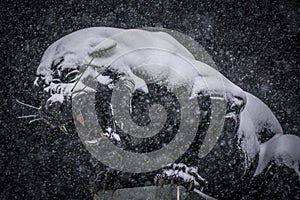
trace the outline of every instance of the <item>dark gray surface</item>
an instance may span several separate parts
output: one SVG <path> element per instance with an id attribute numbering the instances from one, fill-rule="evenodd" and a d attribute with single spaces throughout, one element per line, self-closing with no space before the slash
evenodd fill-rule
<path id="1" fill-rule="evenodd" d="M 26 120 L 20 120 L 15 117 L 24 114 L 30 114 L 31 110 L 22 110 L 13 102 L 17 98 L 35 105 L 39 105 L 40 97 L 38 93 L 32 91 L 35 71 L 44 50 L 52 43 L 59 38 L 78 29 L 94 26 L 111 26 L 125 28 L 136 28 L 146 26 L 154 26 L 163 27 L 180 31 L 196 39 L 213 57 L 221 73 L 238 85 L 257 96 L 269 106 L 278 118 L 283 127 L 285 133 L 299 134 L 299 93 L 300 38 L 299 34 L 300 14 L 299 1 L 229 1 L 225 3 L 221 1 L 187 1 L 183 2 L 169 1 L 133 1 L 129 3 L 118 1 L 96 1 L 92 0 L 87 2 L 71 1 L 0 1 L 1 28 L 0 32 L 1 58 L 1 107 L 0 168 L 0 195 L 1 199 L 78 199 L 84 199 L 90 197 L 90 190 L 95 179 L 94 169 L 97 164 L 83 147 L 79 139 L 72 135 L 63 135 L 56 129 L 51 129 L 45 124 L 41 123 L 27 124 Z M 290 176 L 276 175 L 268 187 L 262 189 L 263 197 L 293 198 L 299 194 L 299 183 L 291 170 L 284 168 L 279 169 L 284 174 L 291 174 Z"/>
<path id="2" fill-rule="evenodd" d="M 117 200 L 129 199 L 144 200 L 167 200 L 165 199 L 173 200 L 177 200 L 177 186 L 175 186 L 165 185 L 164 187 L 156 186 L 140 187 L 128 189 L 120 189 L 113 192 L 114 191 L 101 191 L 97 193 L 94 197 L 94 200 L 108 200 L 112 199 Z M 183 187 L 179 187 L 179 197 L 181 200 L 186 199 L 188 199 L 189 194 L 185 193 L 185 189 Z M 203 199 L 198 194 L 198 199 L 194 199 L 197 200 Z"/>

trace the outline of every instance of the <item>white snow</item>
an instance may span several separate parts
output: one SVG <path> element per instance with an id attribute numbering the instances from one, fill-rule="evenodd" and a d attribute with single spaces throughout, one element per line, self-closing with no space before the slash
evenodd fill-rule
<path id="1" fill-rule="evenodd" d="M 53 96 L 48 100 L 63 102 L 63 97 L 72 94 L 71 90 L 74 86 L 74 83 L 64 84 L 61 83 L 57 84 L 52 83 L 53 80 L 51 66 L 53 62 L 57 63 L 64 57 L 59 70 L 67 69 L 75 69 L 79 66 L 87 66 L 88 68 L 84 73 L 84 77 L 89 76 L 96 78 L 101 83 L 110 85 L 111 81 L 108 77 L 99 75 L 105 68 L 109 66 L 114 69 L 125 74 L 125 78 L 132 82 L 135 90 L 139 89 L 145 92 L 149 92 L 145 83 L 154 82 L 165 85 L 170 88 L 174 88 L 184 86 L 190 91 L 190 97 L 194 98 L 200 91 L 211 95 L 211 98 L 221 100 L 225 99 L 237 105 L 246 104 L 240 116 L 240 125 L 238 130 L 239 144 L 251 162 L 257 153 L 260 153 L 260 163 L 256 173 L 258 175 L 268 162 L 273 159 L 279 163 L 283 163 L 288 166 L 292 167 L 296 170 L 295 165 L 291 164 L 299 160 L 297 148 L 299 137 L 295 136 L 281 136 L 283 132 L 279 122 L 271 111 L 264 103 L 254 96 L 244 91 L 230 81 L 217 71 L 208 65 L 194 59 L 193 55 L 189 51 L 170 35 L 162 32 L 151 32 L 135 29 L 128 30 L 105 27 L 99 27 L 80 30 L 66 36 L 55 42 L 47 49 L 37 70 L 37 75 L 41 76 L 47 86 L 43 90 L 50 92 Z M 267 142 L 260 145 L 257 134 L 265 127 L 275 134 L 274 138 Z M 94 88 L 90 88 L 79 80 L 73 93 L 95 92 Z M 189 179 L 189 176 L 176 172 L 171 172 Z M 229 113 L 226 117 L 236 117 Z M 117 135 L 112 135 L 113 138 L 120 139 Z"/>
<path id="2" fill-rule="evenodd" d="M 204 63 L 195 60 L 193 56 L 189 51 L 170 35 L 162 32 L 151 32 L 135 29 L 120 29 L 103 27 L 80 30 L 66 36 L 52 44 L 46 51 L 38 68 L 37 73 L 48 85 L 53 80 L 51 67 L 52 62 L 57 63 L 64 59 L 60 65 L 60 70 L 67 69 L 71 69 L 88 64 L 91 66 L 98 66 L 96 70 L 89 68 L 84 72 L 84 76 L 90 76 L 95 77 L 108 65 L 127 75 L 128 79 L 134 82 L 134 89 L 140 89 L 146 92 L 148 91 L 144 78 L 156 82 L 162 83 L 175 88 L 184 85 L 190 90 L 192 98 L 198 92 L 205 91 L 213 95 L 221 96 L 225 94 L 229 97 L 232 96 L 239 96 L 243 99 L 243 91 L 238 87 L 229 81 L 217 71 Z M 75 92 L 83 89 L 93 91 L 92 89 L 77 83 Z M 108 83 L 100 77 L 98 81 Z M 100 51 L 106 52 L 103 55 Z M 138 75 L 143 75 L 143 78 Z"/>
<path id="3" fill-rule="evenodd" d="M 63 103 L 64 99 L 64 97 L 62 93 L 57 93 L 59 94 L 54 94 L 46 101 L 52 102 L 50 103 L 58 102 Z"/>
<path id="4" fill-rule="evenodd" d="M 287 135 L 276 135 L 268 141 L 260 145 L 259 160 L 259 162 L 256 170 L 254 176 L 256 176 L 260 174 L 265 168 L 269 162 L 273 160 L 278 165 L 285 165 L 295 170 L 295 171 L 298 175 L 300 180 L 299 164 L 300 160 L 300 137 L 294 135 L 290 135 L 286 134 Z"/>
<path id="5" fill-rule="evenodd" d="M 175 163 L 171 165 L 172 167 L 172 169 L 169 169 L 163 170 L 163 174 L 164 174 L 170 177 L 174 176 L 175 177 L 179 177 L 183 179 L 186 182 L 194 181 L 194 184 L 200 186 L 200 185 L 195 178 L 195 176 L 200 180 L 205 181 L 205 179 L 199 175 L 197 167 L 189 167 L 183 163 Z M 192 173 L 194 174 L 191 174 Z"/>
<path id="6" fill-rule="evenodd" d="M 111 139 L 115 139 L 116 141 L 120 141 L 121 140 L 119 134 L 116 133 L 111 127 L 107 127 L 105 130 L 105 131 L 103 135 Z"/>
<path id="7" fill-rule="evenodd" d="M 271 130 L 275 134 L 283 134 L 282 129 L 278 121 L 272 112 L 263 102 L 253 95 L 249 93 L 245 92 L 246 93 L 247 101 L 246 105 L 240 116 L 240 125 L 238 131 L 238 135 L 240 144 L 242 149 L 246 154 L 248 158 L 246 165 L 247 167 L 250 162 L 260 150 L 260 143 L 258 140 L 258 133 L 264 128 Z"/>
<path id="8" fill-rule="evenodd" d="M 271 131 L 276 134 L 283 134 L 283 131 L 281 126 L 277 119 L 273 113 L 267 105 L 266 105 L 259 99 L 253 95 L 249 93 L 246 93 L 247 99 L 247 103 L 244 110 L 248 113 L 248 116 L 253 116 L 249 119 L 247 120 L 251 121 L 254 126 L 255 130 L 255 132 L 260 132 L 263 128 L 267 127 Z"/>
<path id="9" fill-rule="evenodd" d="M 97 77 L 97 81 L 102 84 L 107 85 L 113 81 L 113 80 L 108 77 L 110 76 L 106 76 L 100 75 Z"/>

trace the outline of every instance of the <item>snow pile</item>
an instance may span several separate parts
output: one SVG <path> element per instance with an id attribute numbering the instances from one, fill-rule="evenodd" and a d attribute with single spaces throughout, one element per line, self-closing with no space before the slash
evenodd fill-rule
<path id="1" fill-rule="evenodd" d="M 90 28 L 77 31 L 66 36 L 58 40 L 48 47 L 43 56 L 40 64 L 37 70 L 37 75 L 44 79 L 45 83 L 48 84 L 52 81 L 52 75 L 53 71 L 51 68 L 52 65 L 55 65 L 61 62 L 61 66 L 60 70 L 68 68 L 75 69 L 85 63 L 85 59 L 88 55 L 95 47 L 97 45 L 106 38 L 110 37 L 115 34 L 119 33 L 123 31 L 122 29 L 111 28 L 107 27 L 100 27 L 98 28 Z"/>
<path id="2" fill-rule="evenodd" d="M 270 161 L 274 161 L 278 165 L 285 165 L 295 170 L 295 171 L 298 175 L 300 180 L 299 164 L 300 160 L 300 137 L 294 135 L 290 135 L 286 134 L 287 135 L 275 135 L 273 138 L 266 142 L 261 144 L 260 146 L 259 159 L 258 165 L 254 176 L 256 176 L 263 172 L 263 171 L 267 165 Z"/>
<path id="3" fill-rule="evenodd" d="M 300 157 L 300 137 L 293 135 L 283 135 L 283 131 L 278 121 L 275 116 L 269 108 L 260 100 L 256 97 L 251 94 L 247 93 L 247 103 L 244 109 L 241 114 L 240 121 L 240 126 L 238 130 L 238 134 L 240 143 L 242 149 L 248 157 L 248 160 L 246 160 L 247 167 L 251 161 L 258 152 L 259 154 L 259 158 L 258 165 L 255 172 L 254 176 L 256 176 L 263 172 L 266 167 L 270 161 L 274 161 L 278 165 L 285 165 L 295 170 L 300 179 L 299 167 Z M 270 140 L 261 144 L 258 140 L 257 134 L 264 129 L 268 129 L 275 134 Z"/>
<path id="4" fill-rule="evenodd" d="M 281 127 L 278 121 L 270 109 L 260 100 L 256 97 L 251 94 L 246 92 L 247 102 L 244 109 L 241 113 L 240 118 L 240 125 L 238 130 L 238 134 L 240 145 L 242 149 L 245 152 L 247 159 L 245 162 L 248 167 L 251 161 L 260 150 L 260 148 L 257 134 L 265 128 L 271 131 L 272 133 L 281 135 L 283 132 Z"/>
<path id="5" fill-rule="evenodd" d="M 200 180 L 204 182 L 205 182 L 205 179 L 199 175 L 197 167 L 189 167 L 183 163 L 176 163 L 172 164 L 172 169 L 169 169 L 163 170 L 163 175 L 167 175 L 165 176 L 170 177 L 182 178 L 185 182 L 189 182 L 194 181 L 194 184 L 197 186 L 201 186 L 201 184 L 197 181 Z"/>

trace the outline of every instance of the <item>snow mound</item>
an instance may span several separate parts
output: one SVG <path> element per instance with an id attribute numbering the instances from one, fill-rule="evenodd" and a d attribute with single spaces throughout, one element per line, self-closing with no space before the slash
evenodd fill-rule
<path id="1" fill-rule="evenodd" d="M 270 161 L 274 161 L 278 165 L 285 165 L 295 170 L 295 171 L 298 175 L 300 180 L 299 164 L 300 160 L 300 137 L 294 135 L 290 135 L 286 134 L 287 135 L 275 135 L 273 138 L 266 142 L 261 144 L 260 146 L 259 159 L 258 165 L 256 170 L 254 176 L 256 176 L 263 172 L 263 171 L 267 165 Z"/>
<path id="2" fill-rule="evenodd" d="M 249 163 L 255 156 L 260 150 L 260 143 L 258 139 L 258 135 L 257 134 L 261 132 L 265 128 L 269 130 L 273 133 L 278 135 L 282 135 L 283 131 L 280 124 L 268 106 L 263 103 L 263 102 L 253 95 L 246 92 L 247 102 L 244 109 L 241 113 L 240 118 L 240 125 L 238 130 L 238 134 L 240 145 L 242 149 L 245 153 L 248 158 L 246 162 Z"/>

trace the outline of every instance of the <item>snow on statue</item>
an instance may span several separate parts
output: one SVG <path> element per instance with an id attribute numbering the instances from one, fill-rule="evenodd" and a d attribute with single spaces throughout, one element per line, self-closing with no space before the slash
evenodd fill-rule
<path id="1" fill-rule="evenodd" d="M 85 126 L 84 112 L 73 119 L 71 101 L 75 96 L 82 97 L 89 93 L 97 94 L 98 117 L 102 119 L 101 126 L 104 132 L 96 138 L 84 142 L 90 145 L 99 145 L 98 141 L 107 138 L 115 145 L 125 150 L 140 153 L 150 152 L 162 148 L 171 141 L 180 125 L 180 115 L 176 114 L 180 106 L 172 90 L 184 86 L 189 93 L 189 99 L 196 99 L 199 107 L 199 117 L 200 123 L 197 130 L 197 134 L 185 153 L 172 163 L 160 169 L 145 173 L 138 173 L 120 172 L 119 175 L 128 178 L 114 178 L 112 182 L 117 181 L 121 187 L 142 186 L 145 180 L 155 180 L 159 183 L 173 181 L 185 186 L 189 190 L 193 190 L 207 197 L 204 193 L 217 198 L 227 197 L 242 189 L 240 182 L 247 181 L 263 172 L 269 161 L 273 160 L 280 164 L 284 164 L 292 168 L 299 174 L 300 139 L 296 136 L 284 135 L 281 126 L 272 112 L 262 101 L 235 85 L 207 64 L 196 60 L 189 50 L 167 33 L 133 29 L 131 30 L 103 27 L 80 30 L 66 36 L 53 43 L 45 52 L 38 68 L 35 85 L 41 87 L 49 96 L 39 109 L 39 115 L 44 121 L 53 126 L 58 127 L 65 133 L 74 132 L 71 128 L 75 121 Z M 124 132 L 122 124 L 116 120 L 115 111 L 111 105 L 110 98 L 118 80 L 123 80 L 132 90 L 132 95 L 129 118 L 142 126 L 149 124 L 154 118 L 149 117 L 150 108 L 152 104 L 159 104 L 166 110 L 166 118 L 157 135 L 146 138 L 138 138 Z M 214 98 L 226 103 L 221 134 L 216 137 L 216 142 L 204 156 L 199 156 L 201 145 L 206 145 L 205 136 L 212 122 L 211 117 L 215 112 L 211 107 Z M 263 143 L 259 140 L 265 132 L 271 133 L 268 141 Z M 107 181 L 112 170 L 104 167 L 105 176 Z M 92 87 L 88 78 L 97 83 L 97 87 Z M 215 84 L 219 81 L 223 82 L 221 87 Z M 152 80 L 150 85 L 146 80 Z M 156 62 L 151 64 L 155 58 Z"/>

